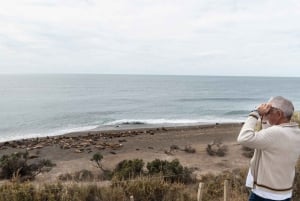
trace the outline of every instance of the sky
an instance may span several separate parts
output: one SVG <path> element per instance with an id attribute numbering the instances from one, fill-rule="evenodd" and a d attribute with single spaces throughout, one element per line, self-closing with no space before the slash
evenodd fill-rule
<path id="1" fill-rule="evenodd" d="M 0 74 L 22 73 L 75 73 L 110 74 L 160 74 L 183 75 L 285 76 L 300 76 L 300 1 L 296 0 L 161 0 L 0 0 Z"/>

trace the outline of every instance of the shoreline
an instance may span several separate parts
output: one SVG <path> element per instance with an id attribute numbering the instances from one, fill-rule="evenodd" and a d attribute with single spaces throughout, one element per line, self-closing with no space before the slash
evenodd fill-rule
<path id="1" fill-rule="evenodd" d="M 103 168 L 112 170 L 121 160 L 140 158 L 147 162 L 157 159 L 166 160 L 171 160 L 178 159 L 182 165 L 194 169 L 194 174 L 198 177 L 206 173 L 219 173 L 223 171 L 247 166 L 249 160 L 243 156 L 241 146 L 237 144 L 236 138 L 242 126 L 242 123 L 218 123 L 214 124 L 181 126 L 164 126 L 148 128 L 124 128 L 116 130 L 110 130 L 100 131 L 96 130 L 79 132 L 68 133 L 63 135 L 39 138 L 24 139 L 4 142 L 0 143 L 1 156 L 5 154 L 9 154 L 21 151 L 27 151 L 30 157 L 38 159 L 49 159 L 57 165 L 49 172 L 38 175 L 35 182 L 56 182 L 61 174 L 72 173 L 85 169 L 93 172 L 99 175 L 99 171 L 90 160 L 94 154 L 100 152 L 103 156 Z M 223 157 L 213 156 L 209 156 L 206 151 L 207 145 L 215 141 L 220 141 L 228 147 L 228 153 Z M 188 147 L 194 148 L 195 153 L 189 153 L 183 150 Z M 172 147 L 178 147 L 178 149 L 172 149 Z"/>
<path id="2" fill-rule="evenodd" d="M 123 132 L 131 130 L 138 130 L 136 131 L 144 130 L 148 130 L 155 129 L 153 130 L 164 129 L 168 129 L 172 130 L 181 129 L 191 129 L 204 128 L 213 126 L 218 125 L 241 125 L 244 123 L 242 122 L 220 122 L 222 123 L 217 122 L 213 123 L 206 122 L 204 123 L 194 123 L 180 124 L 182 123 L 176 124 L 125 124 L 121 125 L 103 126 L 99 126 L 95 128 L 91 129 L 83 130 L 76 131 L 64 132 L 63 133 L 57 132 L 58 134 L 49 135 L 33 134 L 33 136 L 23 137 L 18 138 L 14 139 L 0 140 L 0 144 L 8 142 L 17 141 L 21 141 L 35 139 L 40 139 L 58 137 L 62 136 L 77 135 L 82 135 L 90 133 L 105 132 L 111 133 L 112 132 Z"/>

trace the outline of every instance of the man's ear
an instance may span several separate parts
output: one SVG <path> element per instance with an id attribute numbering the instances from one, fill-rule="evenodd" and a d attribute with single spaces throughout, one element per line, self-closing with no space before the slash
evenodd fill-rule
<path id="1" fill-rule="evenodd" d="M 287 118 L 285 117 L 283 112 L 278 110 L 279 111 L 275 111 L 278 112 L 279 119 L 282 120 Z"/>

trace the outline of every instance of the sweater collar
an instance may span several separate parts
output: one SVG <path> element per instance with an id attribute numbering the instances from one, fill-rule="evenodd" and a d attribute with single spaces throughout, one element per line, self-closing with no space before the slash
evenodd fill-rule
<path id="1" fill-rule="evenodd" d="M 280 126 L 285 127 L 297 127 L 300 125 L 298 123 L 294 122 L 288 122 L 290 123 L 286 123 L 280 124 Z"/>

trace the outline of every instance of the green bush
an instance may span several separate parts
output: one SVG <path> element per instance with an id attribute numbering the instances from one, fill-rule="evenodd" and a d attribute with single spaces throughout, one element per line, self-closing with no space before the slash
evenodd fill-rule
<path id="1" fill-rule="evenodd" d="M 165 181 L 175 182 L 179 182 L 188 183 L 192 181 L 191 176 L 191 170 L 181 165 L 178 159 L 176 159 L 170 162 L 166 160 L 162 160 L 156 159 L 154 161 L 150 162 L 147 163 L 147 168 L 150 176 L 151 175 L 159 175 L 163 176 Z"/>
<path id="2" fill-rule="evenodd" d="M 93 155 L 93 156 L 90 160 L 95 162 L 98 168 L 101 168 L 99 169 L 104 170 L 102 165 L 101 162 L 102 158 L 103 160 L 103 155 L 99 152 L 97 152 L 97 153 Z"/>
<path id="3" fill-rule="evenodd" d="M 13 153 L 10 155 L 3 155 L 0 159 L 0 165 L 1 171 L 0 178 L 5 179 L 12 179 L 29 180 L 34 179 L 35 176 L 41 172 L 43 167 L 52 167 L 56 165 L 49 160 L 42 159 L 40 160 L 35 160 L 35 162 L 33 162 L 29 163 L 29 156 L 28 152 L 16 152 L 18 153 Z"/>
<path id="4" fill-rule="evenodd" d="M 19 174 L 20 175 L 27 175 L 29 171 L 29 167 L 27 164 L 28 152 L 23 152 L 25 153 L 17 152 L 19 153 L 14 153 L 10 155 L 3 155 L 0 159 L 0 166 L 2 170 L 1 173 L 0 177 L 6 179 L 10 179 L 14 176 L 13 175 Z"/>
<path id="5" fill-rule="evenodd" d="M 191 174 L 191 170 L 187 168 L 182 166 L 179 161 L 179 160 L 176 159 L 170 162 L 166 160 L 162 160 L 156 159 L 154 161 L 150 162 L 147 163 L 148 175 L 151 176 L 156 176 L 163 177 L 164 181 L 173 182 L 178 182 L 189 183 L 192 181 Z M 143 170 L 144 164 L 143 160 L 139 159 L 136 159 L 132 160 L 124 160 L 119 163 L 116 167 L 112 174 L 114 178 L 118 180 L 122 180 L 132 178 L 134 178 L 138 176 L 144 175 Z"/>
<path id="6" fill-rule="evenodd" d="M 113 174 L 113 177 L 119 179 L 123 179 L 136 178 L 134 177 L 139 176 L 143 173 L 142 169 L 143 170 L 144 163 L 142 159 L 135 159 L 133 160 L 124 160 L 117 164 L 117 165 L 112 174 Z"/>

